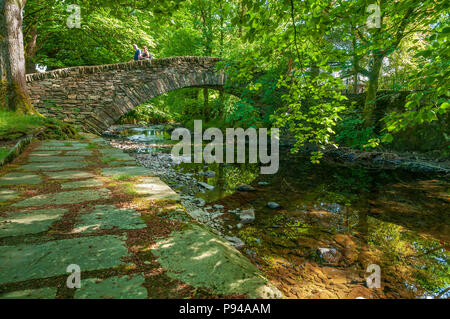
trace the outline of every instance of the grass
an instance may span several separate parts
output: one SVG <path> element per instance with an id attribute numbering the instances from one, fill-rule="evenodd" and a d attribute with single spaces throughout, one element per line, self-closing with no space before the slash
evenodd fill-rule
<path id="1" fill-rule="evenodd" d="M 62 122 L 54 118 L 47 118 L 35 115 L 24 115 L 8 111 L 0 110 L 0 140 L 7 141 L 14 141 L 26 135 L 35 133 L 41 129 L 46 127 L 46 130 L 42 132 L 40 138 L 47 139 L 65 139 L 78 137 L 76 129 L 70 124 Z"/>
<path id="2" fill-rule="evenodd" d="M 2 147 L 0 147 L 0 161 L 4 159 L 7 155 L 9 153 L 9 149 Z"/>
<path id="3" fill-rule="evenodd" d="M 114 179 L 118 181 L 126 181 L 133 180 L 135 177 L 128 174 L 123 174 L 118 176 L 117 176 L 112 179 Z"/>
<path id="4" fill-rule="evenodd" d="M 20 136 L 25 135 L 38 128 L 45 126 L 48 120 L 42 117 L 34 115 L 23 115 L 12 112 L 0 110 L 0 138 L 5 137 L 8 139 L 12 139 L 22 137 Z"/>

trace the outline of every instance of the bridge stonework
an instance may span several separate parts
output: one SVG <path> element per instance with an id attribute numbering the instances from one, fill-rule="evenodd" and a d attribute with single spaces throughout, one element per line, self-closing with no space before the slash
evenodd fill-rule
<path id="1" fill-rule="evenodd" d="M 87 131 L 99 134 L 115 123 L 120 117 L 137 106 L 155 97 L 173 90 L 184 88 L 194 87 L 222 89 L 226 79 L 225 74 L 217 70 L 216 65 L 221 59 L 205 57 L 176 57 L 99 66 L 74 67 L 52 71 L 44 73 L 28 74 L 26 78 L 28 88 L 33 104 L 42 115 L 49 117 L 56 117 L 63 121 L 71 123 Z"/>

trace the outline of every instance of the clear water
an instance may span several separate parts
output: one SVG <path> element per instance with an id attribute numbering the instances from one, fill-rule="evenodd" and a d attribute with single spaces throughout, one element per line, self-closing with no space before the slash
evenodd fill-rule
<path id="1" fill-rule="evenodd" d="M 240 238 L 247 243 L 243 253 L 268 276 L 271 281 L 289 298 L 402 298 L 449 297 L 450 277 L 448 252 L 450 240 L 450 181 L 442 177 L 397 170 L 388 171 L 330 165 L 326 163 L 312 164 L 308 158 L 292 155 L 286 150 L 282 150 L 280 158 L 280 171 L 274 175 L 259 175 L 259 165 L 241 164 L 181 164 L 176 168 L 182 173 L 193 174 L 199 180 L 215 186 L 214 190 L 198 194 L 209 203 L 224 205 L 228 210 L 254 208 L 256 212 L 255 222 L 240 229 L 235 228 L 239 221 L 235 214 L 224 214 L 225 224 L 233 228 L 229 234 Z M 157 127 L 130 129 L 123 133 L 124 138 L 142 144 L 138 152 L 169 151 L 172 143 L 167 133 Z M 366 279 L 370 274 L 365 270 L 371 263 L 381 266 L 381 289 L 367 289 Z M 317 248 L 331 248 L 337 251 L 336 260 L 330 261 L 318 254 Z M 249 184 L 256 188 L 257 192 L 237 192 L 236 188 L 243 184 Z M 275 202 L 281 205 L 281 209 L 273 210 L 266 206 L 268 202 Z M 199 173 L 213 170 L 217 175 L 210 179 Z M 258 185 L 266 181 L 266 186 Z"/>

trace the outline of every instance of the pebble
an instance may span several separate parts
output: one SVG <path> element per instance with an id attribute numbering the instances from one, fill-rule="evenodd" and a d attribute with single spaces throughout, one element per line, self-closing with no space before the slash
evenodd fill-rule
<path id="1" fill-rule="evenodd" d="M 281 207 L 282 206 L 274 202 L 270 202 L 266 205 L 270 208 L 273 209 L 277 209 Z"/>
<path id="2" fill-rule="evenodd" d="M 198 182 L 198 186 L 199 185 L 205 188 L 206 189 L 210 190 L 214 190 L 215 187 L 206 183 L 202 182 Z"/>

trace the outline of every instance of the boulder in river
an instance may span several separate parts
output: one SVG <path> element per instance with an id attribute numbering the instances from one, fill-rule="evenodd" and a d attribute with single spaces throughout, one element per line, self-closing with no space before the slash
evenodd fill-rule
<path id="1" fill-rule="evenodd" d="M 242 185 L 238 187 L 237 190 L 243 192 L 253 192 L 257 190 L 253 187 L 249 185 Z"/>
<path id="2" fill-rule="evenodd" d="M 252 223 L 255 219 L 255 211 L 252 207 L 251 209 L 245 210 L 239 213 L 240 218 L 241 222 L 245 224 Z"/>
<path id="3" fill-rule="evenodd" d="M 224 238 L 231 243 L 236 249 L 241 250 L 243 247 L 244 249 L 245 244 L 242 240 L 237 237 L 233 237 L 227 236 Z"/>

